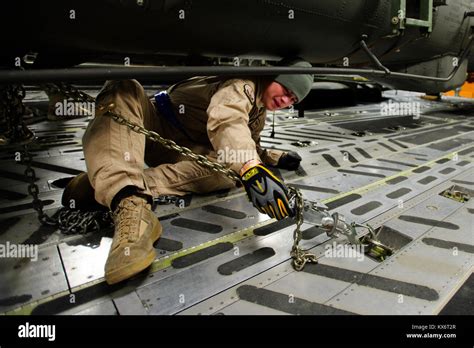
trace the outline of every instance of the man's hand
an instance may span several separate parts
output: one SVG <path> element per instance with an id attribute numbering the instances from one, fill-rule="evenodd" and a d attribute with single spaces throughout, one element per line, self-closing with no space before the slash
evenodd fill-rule
<path id="1" fill-rule="evenodd" d="M 259 211 L 279 220 L 289 216 L 294 216 L 294 211 L 290 208 L 288 200 L 288 190 L 285 184 L 281 181 L 269 170 L 262 165 L 259 161 L 253 160 L 244 165 L 240 173 L 241 175 L 242 182 L 245 188 L 249 199 L 252 203 Z"/>
<path id="2" fill-rule="evenodd" d="M 283 154 L 280 158 L 276 167 L 289 170 L 296 170 L 299 166 L 302 159 L 296 152 L 292 151 Z"/>

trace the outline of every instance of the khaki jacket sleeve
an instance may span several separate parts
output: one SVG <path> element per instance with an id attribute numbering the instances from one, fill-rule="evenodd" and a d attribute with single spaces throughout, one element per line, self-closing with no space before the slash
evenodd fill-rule
<path id="1" fill-rule="evenodd" d="M 265 126 L 266 114 L 265 108 L 255 117 L 255 122 L 253 122 L 251 127 L 252 137 L 255 141 L 257 148 L 257 152 L 263 163 L 267 165 L 276 166 L 280 158 L 285 152 L 280 150 L 270 149 L 265 149 L 261 147 L 260 142 L 260 134 Z"/>
<path id="2" fill-rule="evenodd" d="M 231 169 L 239 172 L 244 163 L 252 159 L 256 159 L 260 160 L 256 150 L 256 144 L 252 137 L 248 124 L 249 120 L 249 113 L 254 105 L 246 94 L 244 88 L 247 83 L 255 91 L 255 86 L 253 82 L 245 80 L 232 79 L 223 83 L 223 84 L 211 98 L 207 111 L 208 116 L 207 127 L 207 132 L 211 143 L 217 154 L 217 158 L 218 162 L 229 164 Z"/>
<path id="3" fill-rule="evenodd" d="M 280 150 L 272 149 L 265 149 L 260 146 L 260 144 L 257 144 L 257 152 L 261 159 L 264 164 L 273 166 L 277 166 L 278 162 L 281 157 L 285 152 Z"/>

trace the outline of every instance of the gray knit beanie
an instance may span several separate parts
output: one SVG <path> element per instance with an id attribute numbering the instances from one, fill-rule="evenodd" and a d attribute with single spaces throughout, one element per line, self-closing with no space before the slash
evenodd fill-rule
<path id="1" fill-rule="evenodd" d="M 278 76 L 273 80 L 281 84 L 295 94 L 298 99 L 298 103 L 302 101 L 310 92 L 313 84 L 314 79 L 313 75 L 309 74 L 299 74 L 291 75 L 287 74 L 278 75 Z M 297 59 L 288 61 L 284 59 L 278 64 L 283 66 L 294 67 L 310 68 L 313 66 L 309 63 L 301 59 Z"/>

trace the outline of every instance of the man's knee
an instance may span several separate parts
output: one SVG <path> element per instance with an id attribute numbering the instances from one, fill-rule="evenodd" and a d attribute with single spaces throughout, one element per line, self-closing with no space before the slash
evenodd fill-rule
<path id="1" fill-rule="evenodd" d="M 146 96 L 145 90 L 141 84 L 136 80 L 131 79 L 127 80 L 110 80 L 105 83 L 97 98 L 99 100 L 107 96 L 128 95 L 126 96 L 132 97 L 138 100 Z"/>

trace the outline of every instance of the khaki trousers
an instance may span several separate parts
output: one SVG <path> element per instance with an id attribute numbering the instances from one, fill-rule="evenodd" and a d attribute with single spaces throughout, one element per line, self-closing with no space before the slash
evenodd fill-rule
<path id="1" fill-rule="evenodd" d="M 100 111 L 96 109 L 96 114 L 89 124 L 83 138 L 83 145 L 88 175 L 90 181 L 95 190 L 95 200 L 104 205 L 110 207 L 113 197 L 123 188 L 130 185 L 138 188 L 142 193 L 154 196 L 163 195 L 184 195 L 190 193 L 206 193 L 235 186 L 234 182 L 228 178 L 203 167 L 172 150 L 168 150 L 158 143 L 147 140 L 144 135 L 139 134 L 103 115 Z M 114 111 L 118 113 L 130 121 L 155 131 L 165 138 L 173 140 L 180 145 L 188 147 L 195 152 L 206 156 L 211 159 L 217 158 L 210 145 L 206 145 L 207 139 L 203 139 L 202 144 L 195 143 L 186 138 L 182 133 L 167 122 L 155 109 L 154 101 L 150 101 L 141 85 L 136 80 L 125 80 L 123 81 L 107 81 L 96 99 L 97 106 L 114 103 Z"/>

